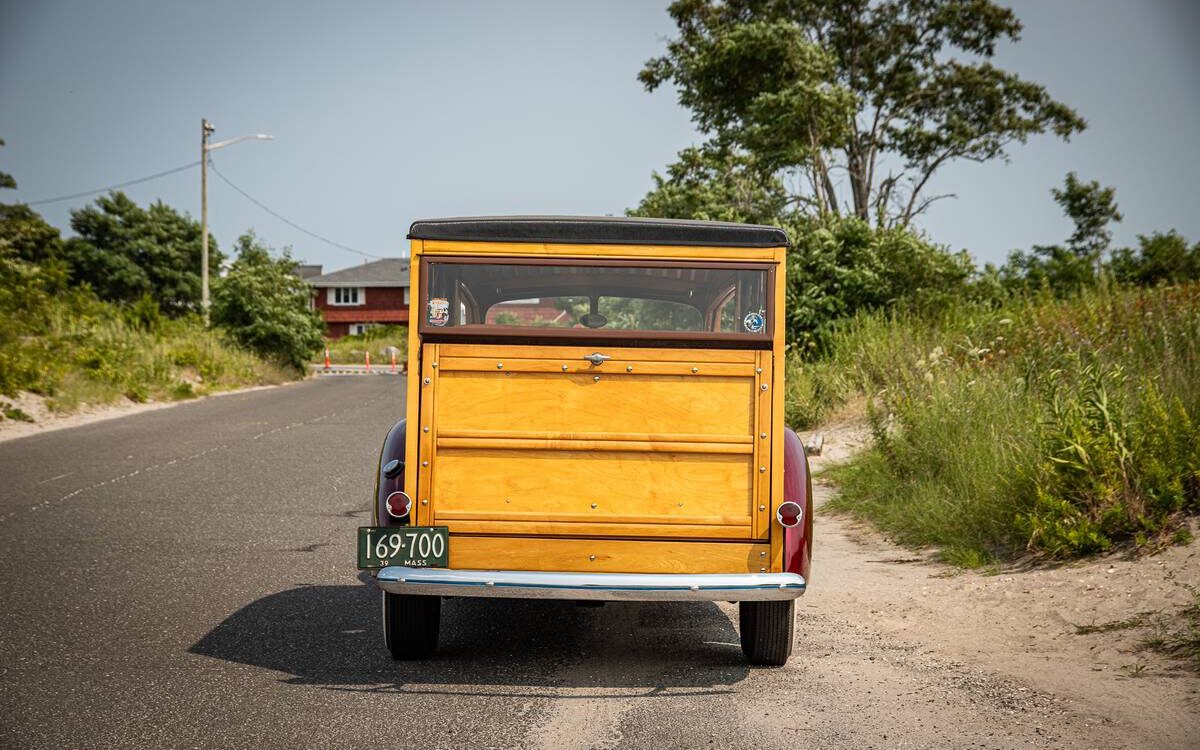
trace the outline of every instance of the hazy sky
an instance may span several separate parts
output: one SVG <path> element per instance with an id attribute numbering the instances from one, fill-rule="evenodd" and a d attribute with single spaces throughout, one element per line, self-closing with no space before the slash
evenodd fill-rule
<path id="1" fill-rule="evenodd" d="M 299 225 L 349 246 L 383 257 L 404 253 L 406 227 L 415 218 L 449 215 L 528 213 L 620 214 L 651 188 L 651 170 L 662 170 L 680 149 L 700 140 L 670 89 L 646 94 L 635 78 L 645 60 L 661 52 L 673 29 L 663 2 L 300 3 L 62 2 L 2 2 L 0 34 L 0 168 L 15 175 L 21 190 L 0 195 L 0 201 L 35 201 L 134 179 L 198 160 L 201 116 L 217 125 L 216 140 L 254 132 L 272 133 L 275 142 L 238 144 L 213 154 L 218 169 L 249 194 Z M 1195 181 L 1200 171 L 1200 3 L 1102 0 L 1026 0 L 1012 3 L 1026 27 L 1023 42 L 1000 50 L 997 63 L 1048 86 L 1053 95 L 1078 109 L 1091 126 L 1069 144 L 1044 136 L 1014 150 L 1011 164 L 958 164 L 944 170 L 931 189 L 959 197 L 938 203 L 920 223 L 933 239 L 987 260 L 1001 260 L 1009 250 L 1064 239 L 1070 227 L 1048 195 L 1069 169 L 1115 187 L 1125 219 L 1115 233 L 1123 244 L 1155 229 L 1177 228 L 1193 241 L 1200 240 Z M 338 269 L 362 258 L 319 242 L 284 224 L 210 175 L 210 226 L 224 248 L 250 226 L 273 247 L 291 245 L 297 257 Z M 199 171 L 193 169 L 126 189 L 140 203 L 159 199 L 199 217 Z M 87 198 L 37 207 L 52 223 L 67 229 L 70 209 L 88 203 Z"/>

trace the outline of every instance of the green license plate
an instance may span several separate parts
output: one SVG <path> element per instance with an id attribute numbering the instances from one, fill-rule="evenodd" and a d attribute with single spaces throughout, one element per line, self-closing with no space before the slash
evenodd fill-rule
<path id="1" fill-rule="evenodd" d="M 392 527 L 358 527 L 358 569 L 372 569 L 396 565 L 412 567 L 447 567 L 449 542 L 448 527 L 430 527 L 396 526 Z"/>

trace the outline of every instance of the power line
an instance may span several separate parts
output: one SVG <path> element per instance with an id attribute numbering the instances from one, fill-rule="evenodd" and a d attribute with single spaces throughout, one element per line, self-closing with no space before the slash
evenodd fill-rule
<path id="1" fill-rule="evenodd" d="M 94 195 L 146 182 L 190 169 L 200 165 L 200 160 L 187 164 L 140 178 L 93 190 L 58 197 L 28 202 L 25 205 L 34 206 L 48 204 Z"/>
<path id="2" fill-rule="evenodd" d="M 298 225 L 270 208 L 233 183 L 216 168 L 214 163 L 210 159 L 209 166 L 218 177 L 237 192 L 263 210 L 293 228 L 311 237 L 337 248 L 369 258 L 378 259 L 383 259 L 382 257 L 356 249 L 334 241 Z"/>

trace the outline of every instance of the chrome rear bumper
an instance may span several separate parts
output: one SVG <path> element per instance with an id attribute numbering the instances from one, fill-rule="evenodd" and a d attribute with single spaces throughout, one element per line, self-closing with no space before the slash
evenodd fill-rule
<path id="1" fill-rule="evenodd" d="M 758 601 L 795 599 L 805 592 L 806 582 L 802 576 L 789 573 L 752 574 L 647 574 L 464 570 L 456 569 L 392 566 L 378 570 L 377 581 L 380 588 L 390 593 L 474 597 L 649 601 Z"/>

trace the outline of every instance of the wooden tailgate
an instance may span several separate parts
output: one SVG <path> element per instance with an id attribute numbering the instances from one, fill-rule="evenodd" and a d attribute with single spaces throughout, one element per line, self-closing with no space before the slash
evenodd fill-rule
<path id="1" fill-rule="evenodd" d="M 557 536 L 604 536 L 738 540 L 766 538 L 769 487 L 771 352 L 745 350 L 427 344 L 424 351 L 421 386 L 418 495 L 419 523 L 449 526 L 452 533 Z M 583 358 L 597 351 L 612 358 L 597 365 Z"/>

